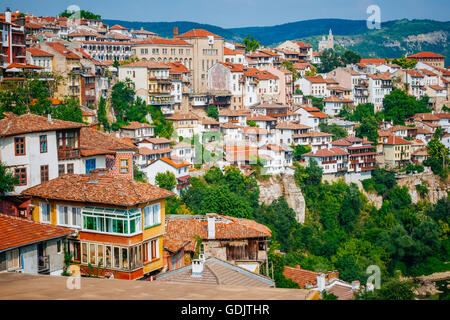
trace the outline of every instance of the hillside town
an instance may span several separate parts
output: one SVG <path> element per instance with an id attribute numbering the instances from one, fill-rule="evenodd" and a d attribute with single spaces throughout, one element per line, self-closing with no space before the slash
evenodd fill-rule
<path id="1" fill-rule="evenodd" d="M 242 286 L 283 297 L 282 288 L 296 288 L 298 299 L 323 299 L 331 296 L 344 301 L 375 291 L 373 285 L 341 265 L 348 256 L 335 247 L 325 262 L 319 259 L 328 240 L 321 238 L 313 245 L 306 240 L 323 231 L 332 239 L 331 222 L 325 221 L 327 192 L 342 195 L 343 201 L 359 193 L 336 211 L 356 210 L 358 217 L 340 216 L 333 222 L 352 234 L 361 224 L 359 216 L 377 214 L 377 231 L 362 240 L 368 246 L 375 245 L 375 236 L 400 222 L 417 229 L 427 219 L 440 226 L 436 241 L 448 241 L 448 166 L 450 143 L 450 70 L 443 55 L 431 52 L 414 52 L 402 57 L 362 57 L 346 50 L 340 57 L 343 62 L 330 68 L 329 52 L 336 48 L 332 29 L 316 46 L 294 39 L 263 47 L 247 38 L 238 44 L 202 28 L 181 32 L 175 26 L 172 37 L 162 37 L 151 30 L 132 29 L 82 17 L 38 16 L 6 8 L 0 15 L 0 112 L 0 167 L 1 181 L 0 226 L 0 272 L 56 276 L 60 275 L 148 281 L 159 287 L 176 283 L 188 285 Z M 423 181 L 430 178 L 444 186 L 423 212 L 444 212 L 441 218 L 406 218 L 407 213 L 418 201 L 403 203 L 396 180 L 415 178 L 414 191 L 425 204 L 428 190 Z M 258 188 L 266 179 L 291 179 L 303 195 L 303 216 L 300 220 L 284 199 L 289 196 L 284 186 L 281 197 L 267 206 Z M 289 211 L 294 232 L 285 234 L 277 227 L 283 210 Z M 389 249 L 367 259 L 367 265 L 383 260 Z M 400 218 L 388 214 L 391 205 L 405 214 Z M 378 199 L 380 206 L 369 207 L 368 194 Z M 439 243 L 434 250 L 445 258 L 444 244 Z M 292 258 L 295 251 L 306 252 L 299 261 Z M 403 259 L 394 266 L 406 272 Z M 298 240 L 302 248 L 287 243 Z"/>

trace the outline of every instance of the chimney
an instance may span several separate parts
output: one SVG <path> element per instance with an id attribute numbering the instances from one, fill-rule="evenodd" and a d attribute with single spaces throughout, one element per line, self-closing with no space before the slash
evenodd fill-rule
<path id="1" fill-rule="evenodd" d="M 12 22 L 11 17 L 11 12 L 10 8 L 7 8 L 5 12 L 5 22 L 10 23 Z"/>
<path id="2" fill-rule="evenodd" d="M 352 291 L 358 291 L 360 288 L 360 282 L 356 280 L 357 281 L 354 281 L 351 283 L 352 287 Z"/>
<path id="3" fill-rule="evenodd" d="M 207 214 L 208 230 L 208 239 L 215 239 L 215 216 L 212 214 Z"/>
<path id="4" fill-rule="evenodd" d="M 321 273 L 321 274 L 317 276 L 317 287 L 320 293 L 321 292 L 324 290 L 325 290 L 325 274 Z"/>
<path id="5" fill-rule="evenodd" d="M 196 259 L 195 258 L 192 262 L 192 272 L 191 276 L 194 277 L 201 277 L 203 273 L 204 265 L 204 260 Z"/>
<path id="6" fill-rule="evenodd" d="M 174 27 L 173 30 L 173 36 L 174 38 L 178 36 L 178 27 Z"/>
<path id="7" fill-rule="evenodd" d="M 49 112 L 47 121 L 51 124 L 53 124 L 52 118 L 50 113 Z"/>

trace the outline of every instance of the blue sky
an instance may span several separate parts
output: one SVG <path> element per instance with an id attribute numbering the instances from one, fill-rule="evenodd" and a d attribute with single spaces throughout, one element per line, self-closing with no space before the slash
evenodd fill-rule
<path id="1" fill-rule="evenodd" d="M 106 19 L 114 19 L 134 21 L 191 21 L 216 25 L 224 27 L 265 26 L 310 19 L 326 18 L 365 19 L 369 16 L 365 11 L 369 5 L 376 4 L 381 8 L 381 21 L 405 18 L 412 19 L 432 19 L 442 21 L 450 21 L 450 0 L 127 0 L 60 0 L 56 1 L 42 0 L 0 0 L 0 10 L 4 11 L 6 7 L 40 15 L 55 15 L 74 4 L 85 10 L 91 11 L 99 14 Z"/>

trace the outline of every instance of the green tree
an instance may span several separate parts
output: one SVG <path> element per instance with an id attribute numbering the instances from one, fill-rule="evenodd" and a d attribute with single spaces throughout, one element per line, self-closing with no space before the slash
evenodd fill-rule
<path id="1" fill-rule="evenodd" d="M 417 60 L 415 59 L 407 59 L 405 55 L 403 54 L 401 58 L 390 59 L 386 59 L 386 60 L 391 62 L 391 63 L 399 65 L 402 69 L 414 69 L 417 63 Z"/>
<path id="2" fill-rule="evenodd" d="M 430 166 L 433 172 L 434 173 L 441 176 L 445 179 L 448 175 L 448 171 L 447 164 L 449 161 L 449 149 L 445 147 L 445 145 L 441 142 L 442 128 L 437 128 L 432 138 L 427 145 L 427 150 L 429 154 L 429 158 L 425 161 L 424 160 L 424 165 Z"/>
<path id="3" fill-rule="evenodd" d="M 79 19 L 88 19 L 101 20 L 101 15 L 95 14 L 91 12 L 83 10 L 76 11 L 72 11 L 66 10 L 59 14 L 60 17 L 64 17 L 74 19 L 74 18 Z"/>
<path id="4" fill-rule="evenodd" d="M 420 100 L 416 100 L 416 98 L 407 94 L 407 93 L 400 89 L 394 88 L 391 93 L 385 96 L 383 102 L 383 110 L 384 117 L 386 121 L 393 121 L 394 125 L 404 125 L 406 119 L 412 116 L 417 113 L 424 113 L 431 112 L 431 110 L 428 106 L 428 97 L 425 97 Z"/>
<path id="5" fill-rule="evenodd" d="M 372 142 L 376 145 L 378 142 L 378 121 L 373 116 L 371 117 L 367 117 L 362 119 L 359 126 L 356 129 L 356 136 L 360 138 L 367 137 L 368 140 Z"/>
<path id="6" fill-rule="evenodd" d="M 300 76 L 298 70 L 294 68 L 293 64 L 292 62 L 288 60 L 284 60 L 281 64 L 281 68 L 282 67 L 291 72 L 292 72 L 293 80 L 294 83 L 299 77 Z M 297 91 L 296 93 L 298 94 Z"/>
<path id="7" fill-rule="evenodd" d="M 13 191 L 16 184 L 18 184 L 18 179 L 12 172 L 8 171 L 7 167 L 0 161 L 0 194 L 2 197 L 5 193 Z"/>
<path id="8" fill-rule="evenodd" d="M 342 138 L 347 137 L 347 131 L 343 128 L 340 127 L 336 124 L 334 123 L 331 125 L 326 124 L 328 123 L 322 122 L 319 125 L 319 127 L 320 131 L 328 133 L 333 134 L 333 140 L 341 139 Z"/>
<path id="9" fill-rule="evenodd" d="M 415 297 L 414 290 L 418 286 L 411 280 L 402 280 L 397 278 L 393 278 L 388 281 L 383 283 L 380 289 L 369 292 L 364 292 L 358 295 L 357 294 L 357 298 L 363 300 L 414 300 Z"/>
<path id="10" fill-rule="evenodd" d="M 294 159 L 298 161 L 302 159 L 302 155 L 308 153 L 312 151 L 311 146 L 307 145 L 295 145 L 297 146 L 293 146 L 294 152 L 293 151 Z"/>
<path id="11" fill-rule="evenodd" d="M 79 99 L 69 98 L 64 100 L 61 104 L 56 107 L 52 108 L 51 113 L 53 118 L 67 121 L 78 122 L 83 123 L 82 111 L 80 107 Z"/>
<path id="12" fill-rule="evenodd" d="M 106 100 L 101 96 L 99 101 L 97 113 L 99 124 L 100 122 L 103 126 L 105 130 L 109 130 L 109 123 L 106 114 Z"/>
<path id="13" fill-rule="evenodd" d="M 208 107 L 207 112 L 207 116 L 212 118 L 216 120 L 218 119 L 219 112 L 217 107 L 215 105 L 211 104 Z"/>
<path id="14" fill-rule="evenodd" d="M 133 179 L 137 181 L 147 183 L 147 181 L 145 173 L 143 171 L 139 170 L 139 168 L 135 163 L 133 166 Z"/>
<path id="15" fill-rule="evenodd" d="M 131 80 L 127 78 L 125 81 L 120 81 L 115 84 L 112 89 L 111 98 L 111 105 L 115 113 L 118 120 L 125 121 L 127 112 L 131 107 L 134 101 L 135 92 L 134 89 L 134 85 Z"/>
<path id="16" fill-rule="evenodd" d="M 245 47 L 245 52 L 253 52 L 257 50 L 260 46 L 259 42 L 252 36 L 250 36 L 249 34 L 243 39 L 243 43 Z"/>
<path id="17" fill-rule="evenodd" d="M 177 183 L 175 175 L 171 172 L 167 171 L 164 173 L 161 172 L 157 174 L 155 178 L 157 185 L 161 188 L 171 191 L 175 188 Z"/>

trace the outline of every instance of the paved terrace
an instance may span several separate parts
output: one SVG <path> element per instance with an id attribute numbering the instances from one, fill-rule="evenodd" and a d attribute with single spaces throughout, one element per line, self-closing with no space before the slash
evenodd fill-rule
<path id="1" fill-rule="evenodd" d="M 181 283 L 172 283 L 160 281 L 136 281 L 104 279 L 81 278 L 81 290 L 71 290 L 66 288 L 67 277 L 10 273 L 0 273 L 0 300 L 63 300 L 67 299 L 80 300 L 182 300 L 300 300 L 308 300 L 313 298 L 314 292 L 309 290 L 253 287 Z"/>

